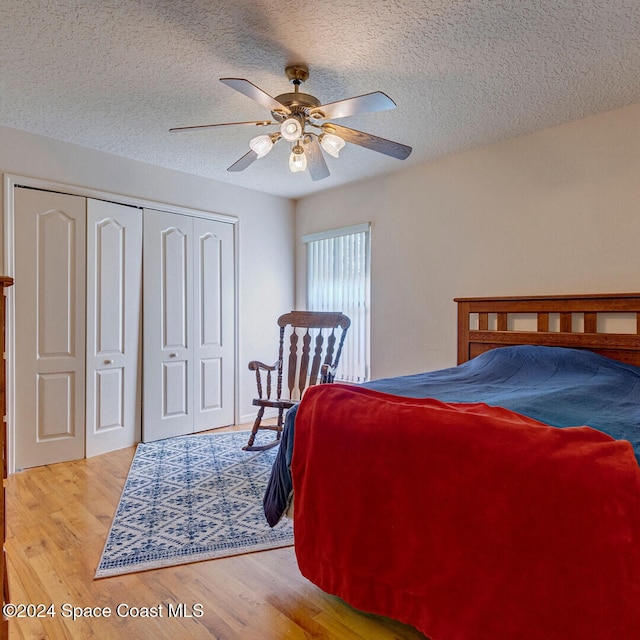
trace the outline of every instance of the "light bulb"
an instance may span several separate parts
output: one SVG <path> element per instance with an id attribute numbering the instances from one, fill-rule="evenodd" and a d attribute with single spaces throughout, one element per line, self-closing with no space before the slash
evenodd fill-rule
<path id="1" fill-rule="evenodd" d="M 292 172 L 301 172 L 306 170 L 307 165 L 307 161 L 306 156 L 303 149 L 300 145 L 295 145 L 292 150 L 289 161 L 289 167 Z"/>
<path id="2" fill-rule="evenodd" d="M 324 133 L 320 135 L 319 140 L 322 147 L 327 153 L 334 157 L 338 158 L 340 150 L 345 146 L 345 141 L 341 138 L 333 134 L 328 133 Z"/>
<path id="3" fill-rule="evenodd" d="M 256 153 L 258 159 L 264 157 L 272 148 L 274 143 L 270 136 L 265 134 L 255 137 L 249 141 L 249 145 L 252 150 Z"/>
<path id="4" fill-rule="evenodd" d="M 281 125 L 281 131 L 282 137 L 286 140 L 290 142 L 294 142 L 298 140 L 302 134 L 302 126 L 298 119 L 292 117 L 283 121 Z"/>

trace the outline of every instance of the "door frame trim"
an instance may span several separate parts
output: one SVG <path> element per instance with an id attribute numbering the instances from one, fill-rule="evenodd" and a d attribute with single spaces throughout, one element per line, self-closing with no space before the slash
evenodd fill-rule
<path id="1" fill-rule="evenodd" d="M 3 226 L 4 276 L 15 277 L 15 232 L 14 225 L 15 211 L 14 190 L 17 186 L 83 197 L 137 207 L 142 209 L 149 208 L 167 212 L 215 220 L 233 225 L 234 267 L 234 356 L 236 365 L 234 375 L 234 422 L 238 424 L 240 413 L 239 335 L 239 246 L 240 222 L 237 216 L 170 204 L 138 197 L 111 193 L 91 188 L 66 184 L 44 179 L 22 176 L 18 174 L 3 173 Z M 6 428 L 7 474 L 15 473 L 15 418 L 14 414 L 15 398 L 15 321 L 14 286 L 6 289 L 6 341 L 5 345 L 6 367 Z"/>

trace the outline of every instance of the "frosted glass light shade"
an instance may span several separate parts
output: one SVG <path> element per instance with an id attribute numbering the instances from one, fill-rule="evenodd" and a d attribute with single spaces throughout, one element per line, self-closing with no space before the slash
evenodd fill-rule
<path id="1" fill-rule="evenodd" d="M 269 135 L 263 134 L 265 135 L 260 135 L 250 140 L 249 145 L 252 150 L 257 154 L 258 159 L 264 157 L 272 148 L 274 143 Z"/>
<path id="2" fill-rule="evenodd" d="M 294 142 L 298 140 L 302 134 L 302 126 L 298 119 L 294 118 L 288 118 L 282 122 L 281 127 L 281 131 L 282 137 L 286 140 L 290 142 Z"/>
<path id="3" fill-rule="evenodd" d="M 319 138 L 322 148 L 329 154 L 334 157 L 338 158 L 340 150 L 345 146 L 345 142 L 343 139 L 336 135 L 328 133 L 323 133 Z"/>
<path id="4" fill-rule="evenodd" d="M 293 149 L 289 161 L 289 167 L 292 172 L 302 172 L 306 170 L 307 166 L 307 160 L 304 151 L 300 145 L 296 145 Z"/>

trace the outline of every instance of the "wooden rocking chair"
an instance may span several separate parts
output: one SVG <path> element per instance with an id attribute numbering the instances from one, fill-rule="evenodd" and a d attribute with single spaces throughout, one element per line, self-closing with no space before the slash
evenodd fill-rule
<path id="1" fill-rule="evenodd" d="M 253 400 L 253 405 L 259 408 L 248 443 L 243 449 L 249 451 L 264 450 L 279 444 L 284 422 L 284 412 L 298 403 L 306 387 L 321 383 L 329 383 L 333 381 L 339 361 L 347 331 L 351 323 L 348 317 L 338 312 L 324 312 L 292 311 L 278 318 L 280 331 L 278 360 L 271 366 L 255 360 L 248 363 L 249 369 L 256 372 L 258 398 Z M 256 435 L 260 428 L 275 431 L 277 436 L 265 445 L 254 445 Z M 261 424 L 266 408 L 274 408 L 278 410 L 277 425 Z M 283 397 L 283 375 L 285 356 L 285 334 L 288 334 L 288 351 L 286 367 L 286 383 L 288 394 Z M 275 397 L 272 398 L 272 376 L 275 372 L 276 378 Z M 266 379 L 263 387 L 263 373 Z"/>

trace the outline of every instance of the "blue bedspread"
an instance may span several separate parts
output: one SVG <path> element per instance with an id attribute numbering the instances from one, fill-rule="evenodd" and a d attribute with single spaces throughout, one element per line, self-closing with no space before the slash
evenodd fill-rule
<path id="1" fill-rule="evenodd" d="M 514 346 L 491 350 L 457 367 L 419 374 L 371 381 L 363 386 L 394 395 L 419 398 L 430 397 L 447 402 L 480 402 L 509 409 L 556 427 L 579 426 L 586 425 L 602 431 L 617 439 L 629 440 L 640 462 L 640 368 L 618 362 L 587 351 L 552 347 Z M 293 436 L 296 407 L 287 413 L 283 438 L 264 499 L 265 514 L 272 527 L 280 519 L 286 508 L 292 488 L 289 470 L 293 448 Z"/>

